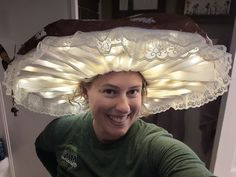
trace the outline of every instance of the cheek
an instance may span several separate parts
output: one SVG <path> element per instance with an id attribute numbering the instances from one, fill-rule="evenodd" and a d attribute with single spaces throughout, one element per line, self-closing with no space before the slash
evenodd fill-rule
<path id="1" fill-rule="evenodd" d="M 112 104 L 106 99 L 99 94 L 89 93 L 88 91 L 88 105 L 90 110 L 94 112 L 98 112 L 98 111 L 106 108 L 110 105 Z"/>
<path id="2" fill-rule="evenodd" d="M 90 109 L 96 109 L 97 105 L 98 107 L 99 105 L 97 102 L 96 96 L 89 95 L 88 98 L 88 105 Z"/>
<path id="3" fill-rule="evenodd" d="M 138 106 L 140 110 L 141 108 L 143 103 L 141 98 L 140 100 L 139 98 L 139 100 L 137 104 L 137 108 Z"/>
<path id="4" fill-rule="evenodd" d="M 137 104 L 139 104 L 141 106 L 143 102 L 143 96 L 141 95 L 139 95 L 137 99 Z"/>
<path id="5" fill-rule="evenodd" d="M 137 98 L 133 100 L 132 100 L 130 104 L 131 108 L 138 110 L 140 110 L 142 106 L 142 98 L 140 97 L 141 98 Z"/>

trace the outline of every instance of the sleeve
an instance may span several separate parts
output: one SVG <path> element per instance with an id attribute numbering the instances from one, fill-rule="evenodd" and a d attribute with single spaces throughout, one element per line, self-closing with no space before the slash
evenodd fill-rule
<path id="1" fill-rule="evenodd" d="M 56 152 L 55 150 L 57 138 L 56 131 L 57 124 L 59 119 L 56 119 L 47 125 L 47 126 L 40 134 L 37 138 L 35 142 L 35 147 L 37 156 L 44 166 L 53 177 L 56 177 L 57 175 L 57 167 Z"/>
<path id="2" fill-rule="evenodd" d="M 52 176 L 52 177 L 56 177 L 57 175 L 57 162 L 55 153 L 51 152 L 48 152 L 36 147 L 36 152 L 38 157 L 44 166 Z"/>
<path id="3" fill-rule="evenodd" d="M 58 164 L 57 162 L 56 151 L 58 146 L 64 143 L 65 139 L 70 136 L 71 131 L 72 132 L 74 124 L 78 117 L 74 116 L 66 116 L 64 117 L 55 119 L 49 123 L 46 127 L 39 135 L 36 139 L 35 144 L 36 153 L 38 157 L 44 166 L 53 177 L 57 177 L 57 168 Z"/>
<path id="4" fill-rule="evenodd" d="M 150 165 L 153 172 L 155 174 L 158 176 L 167 177 L 214 177 L 214 176 L 205 166 L 205 165 L 198 157 L 188 146 L 181 142 L 171 137 L 166 136 L 162 136 L 155 139 L 151 142 L 151 147 L 149 147 L 149 158 L 151 163 Z"/>

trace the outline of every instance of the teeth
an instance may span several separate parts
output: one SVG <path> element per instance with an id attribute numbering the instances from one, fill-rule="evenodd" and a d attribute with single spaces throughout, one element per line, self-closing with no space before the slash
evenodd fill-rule
<path id="1" fill-rule="evenodd" d="M 127 118 L 127 116 L 109 116 L 112 120 L 118 122 L 119 123 L 124 122 Z"/>

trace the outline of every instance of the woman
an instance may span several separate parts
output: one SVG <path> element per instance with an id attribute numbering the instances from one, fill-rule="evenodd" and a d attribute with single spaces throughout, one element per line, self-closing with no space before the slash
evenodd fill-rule
<path id="1" fill-rule="evenodd" d="M 150 30 L 128 27 L 122 27 L 109 30 L 84 33 L 78 32 L 74 36 L 60 37 L 50 37 L 41 42 L 36 51 L 27 55 L 20 61 L 10 66 L 8 71 L 12 77 L 5 78 L 7 87 L 12 92 L 17 103 L 25 106 L 32 110 L 53 115 L 60 115 L 64 117 L 53 120 L 39 136 L 35 143 L 38 156 L 53 177 L 66 176 L 70 177 L 83 176 L 93 176 L 104 177 L 108 176 L 147 177 L 209 177 L 214 175 L 205 168 L 203 162 L 197 157 L 195 153 L 182 143 L 174 139 L 163 129 L 154 125 L 143 122 L 139 117 L 145 115 L 165 111 L 171 107 L 177 109 L 185 109 L 202 105 L 214 99 L 225 92 L 229 83 L 228 71 L 230 67 L 231 57 L 228 53 L 207 43 L 205 39 L 199 35 L 174 31 L 162 30 Z"/>
<path id="2" fill-rule="evenodd" d="M 85 115 L 63 118 L 55 120 L 51 123 L 37 139 L 36 144 L 37 153 L 39 157 L 52 176 L 111 176 L 144 177 L 158 176 L 162 177 L 166 176 L 181 177 L 205 177 L 213 176 L 204 166 L 200 160 L 188 147 L 174 139 L 164 130 L 153 125 L 145 123 L 137 118 L 141 109 L 142 101 L 142 97 L 145 93 L 145 82 L 140 74 L 136 72 L 111 72 L 98 77 L 90 83 L 86 83 L 83 89 L 85 93 L 91 113 L 86 113 Z"/>

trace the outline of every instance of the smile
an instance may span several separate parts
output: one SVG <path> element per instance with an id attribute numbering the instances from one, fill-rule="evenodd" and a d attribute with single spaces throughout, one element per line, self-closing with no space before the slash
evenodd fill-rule
<path id="1" fill-rule="evenodd" d="M 118 125 L 123 125 L 129 117 L 131 115 L 121 116 L 108 115 L 108 117 L 112 122 L 113 124 Z"/>

